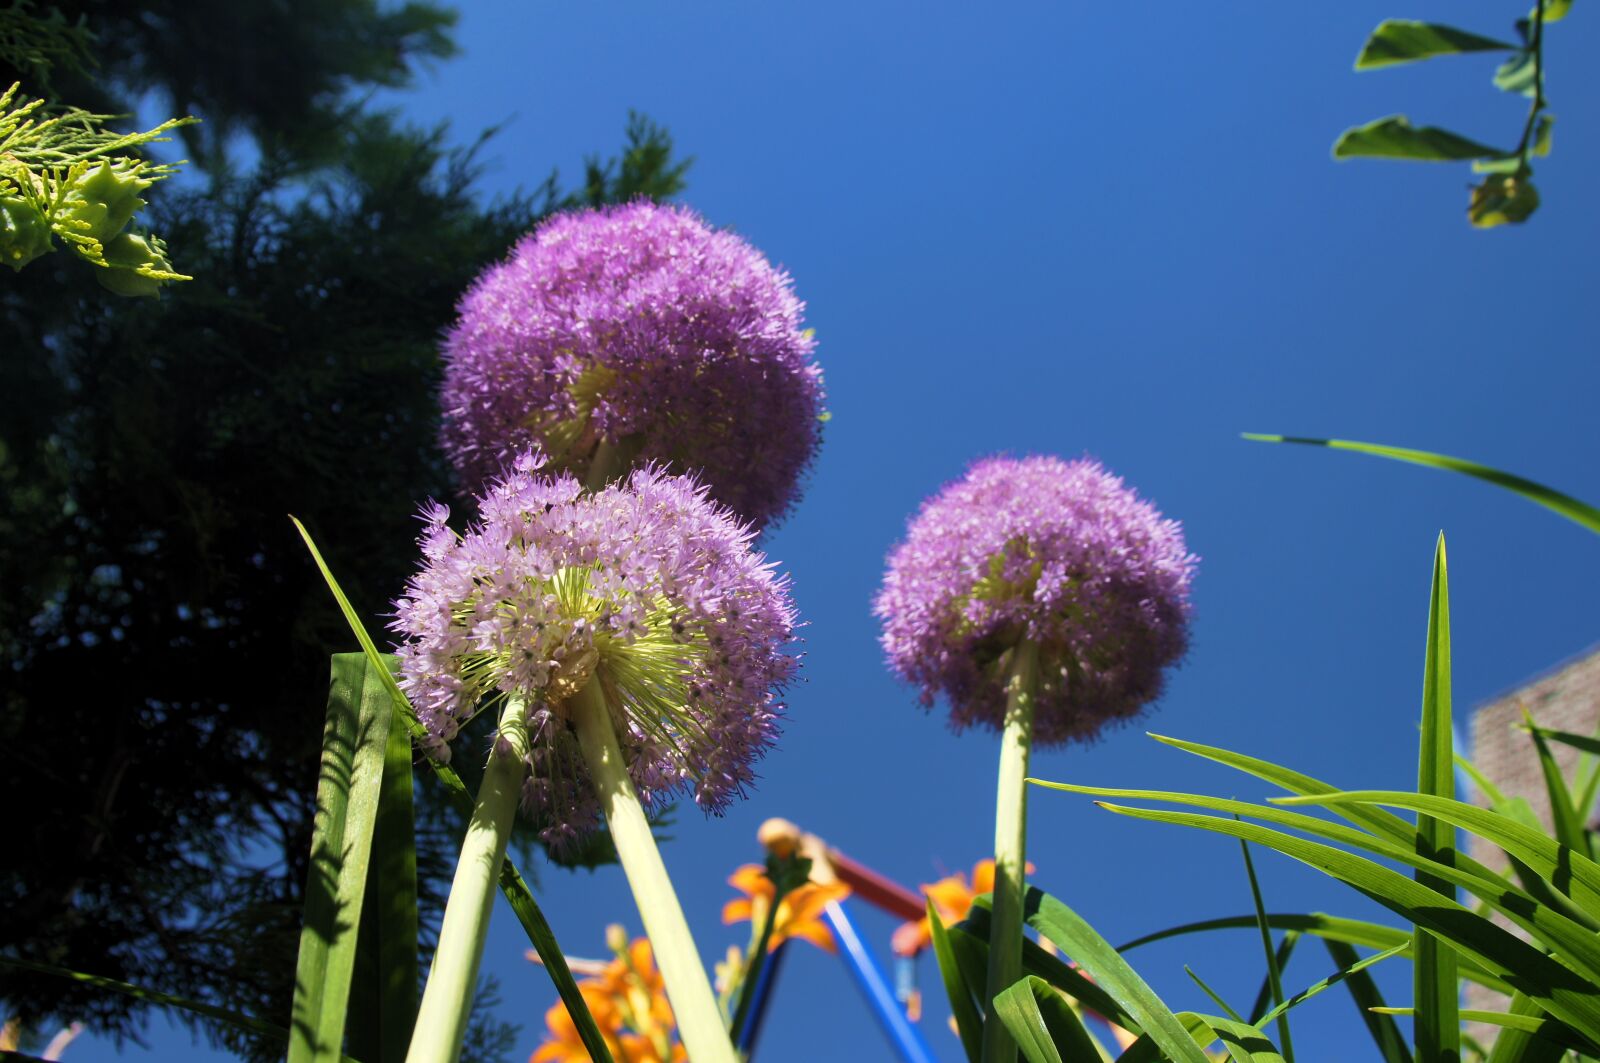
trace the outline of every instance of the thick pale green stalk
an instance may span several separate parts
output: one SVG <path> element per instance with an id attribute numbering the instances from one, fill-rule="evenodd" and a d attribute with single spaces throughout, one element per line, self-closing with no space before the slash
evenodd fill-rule
<path id="1" fill-rule="evenodd" d="M 465 836 L 407 1058 L 408 1063 L 453 1063 L 459 1056 L 474 995 L 493 904 L 524 776 L 528 737 L 523 701 L 514 695 L 506 700 L 494 746 L 485 769 L 474 812 Z"/>
<path id="2" fill-rule="evenodd" d="M 598 443 L 591 459 L 585 485 L 590 491 L 600 491 L 611 482 L 624 477 L 632 466 L 643 444 L 642 438 L 636 432 L 614 443 L 602 438 Z"/>
<path id="3" fill-rule="evenodd" d="M 650 830 L 648 820 L 626 770 L 607 702 L 597 677 L 567 703 L 620 860 L 636 902 L 689 1058 L 696 1063 L 736 1063 L 737 1059 L 687 923 Z"/>
<path id="4" fill-rule="evenodd" d="M 1036 644 L 1026 639 L 1014 648 L 1007 688 L 1007 705 L 1001 742 L 997 792 L 993 904 L 986 988 L 986 1013 L 982 1056 L 984 1063 L 1014 1063 L 1017 1052 L 1015 1043 L 995 1012 L 994 998 L 1021 978 L 1024 885 L 1026 861 L 1026 783 L 1032 739 L 1038 650 Z"/>

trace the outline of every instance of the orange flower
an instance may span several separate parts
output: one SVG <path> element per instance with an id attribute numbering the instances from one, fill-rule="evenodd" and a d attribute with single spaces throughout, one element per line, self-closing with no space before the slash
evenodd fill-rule
<path id="1" fill-rule="evenodd" d="M 564 1003 L 559 1000 L 546 1012 L 547 1038 L 531 1056 L 529 1063 L 589 1063 L 591 1056 L 580 1037 L 576 1026 Z M 609 993 L 596 980 L 586 980 L 578 985 L 581 994 L 614 1057 L 620 1056 L 621 1048 L 617 1036 L 621 1026 L 621 1018 L 617 1013 Z"/>
<path id="2" fill-rule="evenodd" d="M 830 931 L 819 919 L 829 901 L 842 900 L 849 895 L 849 887 L 838 883 L 824 885 L 808 882 L 788 892 L 779 904 L 769 944 L 769 953 L 785 941 L 794 938 L 806 940 L 831 953 L 836 952 L 837 947 Z M 722 915 L 724 924 L 750 920 L 754 934 L 760 933 L 777 890 L 760 865 L 746 864 L 736 870 L 727 882 L 747 896 L 726 902 Z"/>
<path id="3" fill-rule="evenodd" d="M 994 882 L 994 860 L 985 858 L 974 866 L 970 886 L 966 876 L 958 872 L 931 884 L 924 884 L 920 887 L 925 896 L 931 900 L 943 923 L 947 927 L 966 918 L 975 897 L 992 891 Z M 909 921 L 898 927 L 892 938 L 892 951 L 901 956 L 914 956 L 931 943 L 931 925 L 925 917 L 917 921 Z M 1031 861 L 1025 869 L 1031 875 L 1035 869 Z"/>
<path id="4" fill-rule="evenodd" d="M 675 1019 L 665 995 L 664 982 L 654 963 L 649 940 L 641 938 L 628 942 L 620 927 L 613 927 L 617 957 L 608 963 L 600 976 L 579 982 L 579 989 L 616 1063 L 687 1063 L 684 1047 L 674 1041 Z M 565 1006 L 559 1001 L 546 1013 L 547 1039 L 531 1057 L 529 1063 L 588 1063 L 590 1057 Z"/>

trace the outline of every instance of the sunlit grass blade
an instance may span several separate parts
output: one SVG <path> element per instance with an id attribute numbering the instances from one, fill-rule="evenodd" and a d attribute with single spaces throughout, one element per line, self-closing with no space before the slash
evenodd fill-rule
<path id="1" fill-rule="evenodd" d="M 1259 1027 L 1266 1022 L 1273 1021 L 1281 1015 L 1334 986 L 1356 977 L 1368 978 L 1364 973 L 1367 968 L 1389 959 L 1409 955 L 1409 943 L 1376 953 L 1363 959 L 1355 959 L 1348 965 L 1289 997 L 1281 1004 L 1268 1011 L 1254 1025 Z M 1352 949 L 1350 955 L 1355 956 Z"/>
<path id="2" fill-rule="evenodd" d="M 1249 823 L 1217 817 L 1113 805 L 1101 802 L 1101 806 L 1120 815 L 1197 828 L 1265 845 L 1344 882 L 1413 923 L 1445 939 L 1555 1015 L 1591 1037 L 1600 1032 L 1600 982 L 1591 966 L 1577 971 L 1447 897 L 1391 869 L 1333 847 Z M 1550 946 L 1570 959 L 1578 952 L 1594 952 L 1594 936 L 1566 919 L 1536 910 L 1529 920 L 1543 923 Z M 1548 919 L 1560 921 L 1552 931 Z"/>
<path id="3" fill-rule="evenodd" d="M 351 1054 L 365 1063 L 404 1063 L 417 1013 L 419 974 L 417 955 L 418 925 L 412 742 L 404 726 L 391 726 L 386 749 L 384 771 L 356 956 L 357 967 L 347 1022 L 347 1045 Z"/>
<path id="4" fill-rule="evenodd" d="M 1297 795 L 1311 795 L 1341 792 L 1342 788 L 1267 761 L 1219 748 L 1151 733 L 1150 737 L 1164 744 L 1217 762 L 1254 776 Z M 1332 810 L 1357 826 L 1406 845 L 1414 845 L 1415 831 L 1412 824 L 1382 809 L 1355 807 Z"/>
<path id="5" fill-rule="evenodd" d="M 1494 1038 L 1492 1050 L 1486 1054 L 1486 1063 L 1559 1063 L 1566 1058 L 1566 1048 L 1557 1042 L 1539 1037 L 1535 1032 L 1500 1026 Z M 1542 1010 L 1522 993 L 1513 993 L 1508 1011 L 1513 1016 L 1548 1018 Z"/>
<path id="6" fill-rule="evenodd" d="M 1326 939 L 1372 948 L 1389 948 L 1409 941 L 1409 932 L 1379 924 L 1318 913 L 1268 913 L 1266 919 L 1272 928 L 1307 933 Z M 1176 937 L 1219 930 L 1254 928 L 1258 926 L 1256 915 L 1249 914 L 1198 921 L 1168 928 L 1147 934 L 1118 946 L 1118 952 L 1126 952 L 1144 945 Z"/>
<path id="7" fill-rule="evenodd" d="M 1354 791 L 1311 798 L 1274 798 L 1272 803 L 1288 806 L 1309 804 L 1330 805 L 1351 802 L 1364 802 L 1410 809 L 1434 820 L 1464 830 L 1501 848 L 1573 901 L 1581 910 L 1576 917 L 1600 921 L 1600 865 L 1581 851 L 1571 849 L 1538 830 L 1479 806 L 1435 796 L 1395 791 Z M 1599 921 L 1593 928 L 1600 930 Z"/>
<path id="8" fill-rule="evenodd" d="M 927 910 L 933 948 L 961 1043 L 969 1063 L 976 1063 L 981 1057 L 982 1045 L 981 1028 L 983 1019 L 976 1002 L 976 995 L 981 994 L 982 982 L 973 985 L 968 982 L 957 959 L 949 935 L 931 899 L 928 899 Z M 986 969 L 986 965 L 978 968 L 979 978 Z"/>
<path id="9" fill-rule="evenodd" d="M 1167 1058 L 1159 1044 L 1148 1034 L 1142 1034 L 1117 1057 L 1115 1063 L 1159 1063 Z M 1200 1049 L 1216 1040 L 1212 1029 L 1201 1016 L 1186 1011 L 1176 1013 L 1175 1017 Z"/>
<path id="10" fill-rule="evenodd" d="M 333 655 L 303 922 L 296 970 L 288 1063 L 319 1063 L 340 1058 L 374 829 L 384 771 L 385 753 L 395 706 L 363 654 Z"/>
<path id="11" fill-rule="evenodd" d="M 1154 1039 L 1175 1063 L 1207 1063 L 1206 1058 L 1171 1011 L 1122 957 L 1079 915 L 1058 899 L 1035 888 L 1029 888 L 1025 900 L 1026 922 L 1071 957 L 1079 967 L 1135 1018 L 1140 1027 Z"/>
<path id="12" fill-rule="evenodd" d="M 1246 1021 L 1241 1014 L 1231 1007 L 1223 997 L 1207 983 L 1203 979 L 1200 975 L 1189 966 L 1185 964 L 1184 969 L 1189 978 L 1230 1018 L 1240 1022 Z"/>
<path id="13" fill-rule="evenodd" d="M 1266 1035 L 1256 1027 L 1235 1019 L 1201 1015 L 1207 1024 L 1219 1038 L 1234 1063 L 1286 1063 L 1284 1058 Z"/>
<path id="14" fill-rule="evenodd" d="M 1244 433 L 1243 438 L 1253 441 L 1303 444 L 1357 452 L 1465 474 L 1510 490 L 1592 531 L 1600 533 L 1600 509 L 1534 481 L 1474 462 L 1430 452 L 1355 441 L 1249 433 Z"/>
<path id="15" fill-rule="evenodd" d="M 1381 955 L 1362 960 L 1353 948 L 1342 942 L 1325 940 L 1324 944 L 1340 975 L 1335 977 L 1345 986 L 1385 1063 L 1413 1063 L 1413 1057 L 1405 1038 L 1393 1018 L 1371 1010 L 1385 1006 L 1385 1001 L 1374 980 L 1365 968 L 1385 957 Z"/>
<path id="16" fill-rule="evenodd" d="M 1547 728 L 1534 724 L 1521 725 L 1530 733 L 1558 743 L 1568 745 L 1581 751 L 1592 754 L 1600 754 L 1600 738 Z"/>
<path id="17" fill-rule="evenodd" d="M 1493 811 L 1543 833 L 1543 826 L 1525 797 L 1506 795 L 1469 760 L 1458 754 L 1454 758 L 1456 766 L 1465 772 L 1488 801 Z"/>
<path id="18" fill-rule="evenodd" d="M 1584 820 L 1578 811 L 1563 774 L 1548 743 L 1525 707 L 1523 711 L 1523 728 L 1527 730 L 1534 742 L 1552 813 L 1552 820 L 1556 839 L 1570 848 L 1586 852 L 1588 848 L 1584 830 Z"/>
<path id="19" fill-rule="evenodd" d="M 1464 1021 L 1479 1022 L 1520 1031 L 1552 1042 L 1565 1050 L 1575 1051 L 1586 1057 L 1600 1056 L 1600 1046 L 1563 1023 L 1548 1016 L 1534 1016 L 1475 1009 L 1462 1009 L 1459 1014 Z M 1382 1013 L 1401 1016 L 1415 1015 L 1415 1008 L 1389 1007 L 1382 1009 Z"/>
<path id="20" fill-rule="evenodd" d="M 1454 770 L 1451 689 L 1451 650 L 1446 545 L 1442 532 L 1437 540 L 1432 580 L 1424 671 L 1417 793 L 1444 799 L 1453 799 Z M 1455 951 L 1446 943 L 1420 927 L 1415 933 L 1412 951 L 1415 1007 L 1414 1040 L 1417 1055 L 1426 1060 L 1456 1061 L 1460 1056 L 1459 987 Z M 1455 831 L 1449 823 L 1418 812 L 1416 851 L 1421 858 L 1447 865 L 1455 864 Z M 1454 900 L 1456 895 L 1453 882 L 1433 874 L 1427 867 L 1417 866 L 1416 882 Z"/>
<path id="21" fill-rule="evenodd" d="M 502 890 L 575 1023 L 584 1046 L 596 1063 L 612 1063 L 612 1056 L 575 981 L 551 929 L 521 874 L 508 854 L 502 863 L 499 878 Z M 383 665 L 383 658 L 302 522 L 290 516 L 369 662 L 376 665 L 413 738 L 423 735 L 422 725 L 391 673 Z M 426 763 L 461 807 L 470 812 L 476 802 L 454 769 L 430 757 Z"/>
<path id="22" fill-rule="evenodd" d="M 1039 977 L 1111 1023 L 1137 1035 L 1144 1031 L 1137 1020 L 1101 986 L 1059 957 L 1050 953 L 1031 940 L 1023 938 L 1023 966 L 1025 973 Z M 977 896 L 965 920 L 949 928 L 950 936 L 975 994 L 981 982 L 970 982 L 971 972 L 962 954 L 964 944 L 980 950 L 983 964 L 976 969 L 986 973 L 988 937 L 990 932 L 989 894 Z"/>
<path id="23" fill-rule="evenodd" d="M 114 979 L 0 955 L 0 966 L 61 978 L 128 996 L 148 1004 L 179 1009 L 230 1026 L 243 1032 L 265 1036 L 287 1044 L 290 1032 L 284 1028 L 248 1015 L 154 990 L 147 989 Z M 339 1058 L 355 1063 L 347 1057 Z"/>
<path id="24" fill-rule="evenodd" d="M 1060 994 L 1040 978 L 1029 975 L 995 996 L 995 1014 L 1005 1025 L 1028 1063 L 1077 1063 L 1102 1059 L 1103 1050 L 1085 1028 L 1078 1016 Z"/>
<path id="25" fill-rule="evenodd" d="M 1274 1003 L 1272 986 L 1269 978 L 1264 976 L 1246 1020 L 1255 1025 Z M 1296 931 L 1291 930 L 1284 933 L 1276 951 L 1276 964 L 1279 972 L 1284 971 L 1298 944 L 1301 935 Z"/>
<path id="26" fill-rule="evenodd" d="M 1250 889 L 1263 949 L 1267 975 L 1267 985 L 1274 1005 L 1282 1005 L 1284 1001 L 1281 976 L 1277 950 L 1273 944 L 1271 930 L 1266 920 L 1266 913 L 1258 880 L 1247 844 L 1241 840 L 1240 847 Z M 1280 1013 L 1277 1023 L 1280 1049 L 1287 1063 L 1293 1063 L 1294 1059 L 1290 1030 L 1286 1013 Z"/>

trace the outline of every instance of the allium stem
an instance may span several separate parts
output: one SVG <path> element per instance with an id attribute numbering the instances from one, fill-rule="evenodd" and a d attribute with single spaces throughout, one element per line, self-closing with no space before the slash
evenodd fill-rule
<path id="1" fill-rule="evenodd" d="M 621 863 L 633 893 L 688 1055 L 696 1063 L 736 1063 L 737 1059 L 692 936 L 652 834 L 645 812 L 626 770 L 605 695 L 596 677 L 568 702 L 586 761 Z"/>
<path id="2" fill-rule="evenodd" d="M 993 1009 L 994 997 L 1021 978 L 1024 885 L 1026 862 L 1026 780 L 1033 735 L 1034 704 L 1038 653 L 1037 644 L 1025 638 L 1012 651 L 999 764 L 996 815 L 994 888 L 986 990 L 987 1003 L 982 1056 L 984 1063 L 1015 1063 L 1017 1047 Z"/>
<path id="3" fill-rule="evenodd" d="M 585 479 L 585 486 L 592 491 L 600 491 L 613 481 L 623 477 L 627 473 L 640 452 L 643 440 L 636 434 L 622 438 L 614 443 L 604 438 L 600 439 L 591 458 L 588 472 Z"/>
<path id="4" fill-rule="evenodd" d="M 503 862 L 524 777 L 528 738 L 523 698 L 514 696 L 507 698 L 448 897 L 438 941 L 407 1058 L 407 1063 L 453 1063 L 459 1056 L 472 1005 L 500 871 Z"/>

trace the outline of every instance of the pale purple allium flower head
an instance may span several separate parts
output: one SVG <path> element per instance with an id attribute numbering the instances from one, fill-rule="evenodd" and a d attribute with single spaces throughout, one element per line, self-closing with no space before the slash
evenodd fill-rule
<path id="1" fill-rule="evenodd" d="M 488 268 L 465 294 L 444 345 L 443 446 L 469 488 L 500 474 L 508 458 L 532 444 L 542 448 L 554 467 L 584 477 L 602 440 L 632 457 L 700 476 L 713 497 L 759 528 L 782 516 L 796 498 L 798 481 L 818 450 L 824 398 L 821 374 L 811 357 L 815 345 L 788 276 L 735 234 L 714 230 L 689 209 L 641 203 L 555 215 L 518 243 L 507 260 Z"/>
<path id="2" fill-rule="evenodd" d="M 1000 730 L 1006 703 L 1005 684 L 1011 649 L 1026 637 L 1040 646 L 1034 729 L 1036 745 L 1092 739 L 1107 722 L 1131 717 L 1161 692 L 1164 670 L 1186 651 L 1190 585 L 1197 559 L 1187 551 L 1179 524 L 1163 517 L 1096 462 L 1036 456 L 1020 459 L 997 457 L 975 462 L 964 477 L 925 502 L 892 553 L 873 611 L 883 622 L 882 644 L 893 672 L 921 688 L 921 702 L 929 708 L 940 693 L 952 704 L 952 722 L 958 731 L 979 722 Z"/>
<path id="3" fill-rule="evenodd" d="M 586 493 L 571 474 L 541 475 L 539 459 L 527 453 L 479 499 L 481 520 L 460 535 L 447 526 L 448 509 L 435 504 L 424 511 L 423 567 L 409 582 L 391 627 L 400 634 L 401 683 L 426 730 L 428 753 L 448 761 L 451 741 L 468 718 L 514 694 L 525 701 L 532 747 L 522 801 L 551 844 L 562 845 L 598 824 L 599 805 L 564 702 L 596 676 L 606 694 L 629 773 L 645 803 L 687 791 L 709 812 L 719 812 L 754 779 L 752 764 L 776 739 L 781 689 L 798 665 L 789 651 L 797 624 L 787 582 L 751 544 L 755 533 L 710 499 L 697 481 L 646 467 L 596 493 Z"/>

